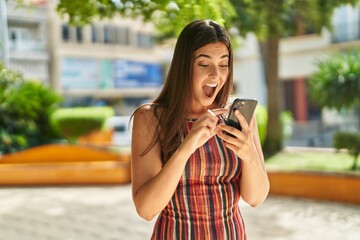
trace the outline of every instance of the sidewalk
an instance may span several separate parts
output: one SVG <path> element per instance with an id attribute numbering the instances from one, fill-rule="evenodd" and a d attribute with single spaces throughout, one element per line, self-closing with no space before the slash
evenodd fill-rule
<path id="1" fill-rule="evenodd" d="M 19 188 L 0 188 L 0 240 L 113 240 L 138 240 L 149 239 L 155 219 L 149 223 L 137 216 L 131 198 L 131 186 L 127 184 L 120 186 L 65 187 Z M 249 240 L 333 240 L 337 239 L 346 240 L 352 240 L 359 239 L 360 227 L 360 206 L 271 196 L 259 207 L 254 209 L 241 202 L 240 205 L 245 223 Z"/>

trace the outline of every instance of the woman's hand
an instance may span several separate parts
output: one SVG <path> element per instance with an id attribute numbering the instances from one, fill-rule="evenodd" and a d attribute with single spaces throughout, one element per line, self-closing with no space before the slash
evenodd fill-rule
<path id="1" fill-rule="evenodd" d="M 216 127 L 219 119 L 218 116 L 219 115 L 223 114 L 228 111 L 227 109 L 223 108 L 220 108 L 216 109 L 208 110 L 199 117 L 194 124 L 185 139 L 184 142 L 190 142 L 189 146 L 193 147 L 192 151 L 194 151 L 201 146 L 212 137 L 216 134 Z"/>
<path id="2" fill-rule="evenodd" d="M 254 116 L 249 125 L 245 119 L 237 109 L 235 114 L 242 127 L 241 131 L 233 127 L 222 124 L 217 126 L 216 133 L 225 143 L 226 147 L 230 149 L 241 159 L 243 164 L 240 185 L 239 184 L 242 199 L 253 207 L 260 205 L 265 199 L 268 194 L 270 186 L 266 170 L 257 127 L 256 119 Z M 225 134 L 224 131 L 233 135 L 234 137 Z"/>
<path id="3" fill-rule="evenodd" d="M 232 150 L 238 157 L 244 161 L 248 161 L 256 159 L 258 156 L 255 144 L 254 142 L 253 133 L 249 125 L 246 120 L 242 115 L 239 110 L 235 110 L 235 114 L 240 123 L 242 129 L 241 131 L 231 126 L 228 126 L 224 124 L 217 125 L 216 133 L 225 143 L 226 147 Z M 234 136 L 223 133 L 225 132 L 230 134 Z M 252 120 L 250 124 L 252 124 Z"/>

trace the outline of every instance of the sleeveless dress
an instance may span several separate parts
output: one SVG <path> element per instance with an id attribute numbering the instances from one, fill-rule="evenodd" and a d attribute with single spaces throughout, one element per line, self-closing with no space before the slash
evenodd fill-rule
<path id="1" fill-rule="evenodd" d="M 184 172 L 174 193 L 169 203 L 159 215 L 154 227 L 151 239 L 166 240 L 170 239 L 183 240 L 191 239 L 194 240 L 206 240 L 210 239 L 221 240 L 246 240 L 244 223 L 240 212 L 239 205 L 240 194 L 239 183 L 242 169 L 241 160 L 229 149 L 225 147 L 222 140 L 215 135 L 193 153 L 187 163 Z M 195 120 L 188 120 L 185 126 L 184 137 L 188 134 Z"/>

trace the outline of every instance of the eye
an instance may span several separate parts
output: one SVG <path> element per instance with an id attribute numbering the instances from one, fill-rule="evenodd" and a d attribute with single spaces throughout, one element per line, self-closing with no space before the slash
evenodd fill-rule
<path id="1" fill-rule="evenodd" d="M 226 64 L 225 64 L 218 65 L 222 68 L 228 68 L 228 65 Z"/>
<path id="2" fill-rule="evenodd" d="M 201 67 L 205 67 L 203 68 L 210 66 L 207 64 L 201 63 L 197 64 Z"/>

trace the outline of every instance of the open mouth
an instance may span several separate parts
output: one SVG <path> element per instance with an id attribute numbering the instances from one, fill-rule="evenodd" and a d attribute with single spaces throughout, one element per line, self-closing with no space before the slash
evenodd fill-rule
<path id="1" fill-rule="evenodd" d="M 203 91 L 205 95 L 209 98 L 210 98 L 214 95 L 215 91 L 216 88 L 218 84 L 216 83 L 210 83 L 203 86 Z"/>

